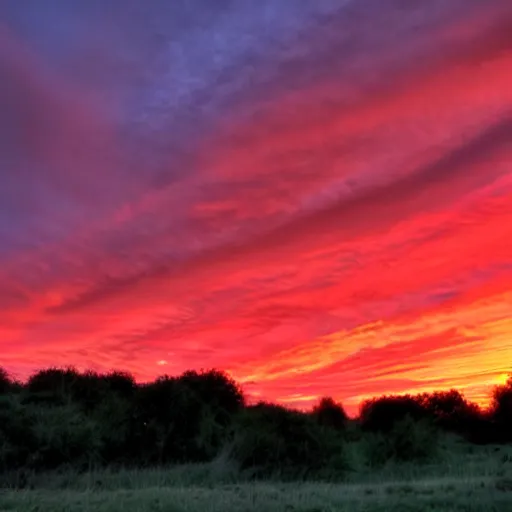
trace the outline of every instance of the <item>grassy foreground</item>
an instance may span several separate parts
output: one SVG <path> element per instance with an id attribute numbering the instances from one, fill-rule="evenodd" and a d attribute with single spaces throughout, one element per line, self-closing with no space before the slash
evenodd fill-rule
<path id="1" fill-rule="evenodd" d="M 153 512 L 158 511 L 176 512 L 187 511 L 235 512 L 252 511 L 271 512 L 278 511 L 317 512 L 325 511 L 398 512 L 428 511 L 445 512 L 499 512 L 512 510 L 512 493 L 501 490 L 497 480 L 480 478 L 476 479 L 456 480 L 442 479 L 419 482 L 358 485 L 342 485 L 311 483 L 278 484 L 261 483 L 221 486 L 211 489 L 203 487 L 156 487 L 136 490 L 82 491 L 29 491 L 4 493 L 0 500 L 0 511 L 46 511 L 51 512 L 78 511 L 96 511 L 100 512 L 127 511 Z"/>
<path id="2" fill-rule="evenodd" d="M 464 512 L 501 512 L 512 511 L 512 447 L 474 447 L 457 453 L 453 451 L 438 462 L 424 465 L 393 464 L 378 470 L 360 468 L 347 477 L 343 483 L 328 483 L 308 481 L 281 482 L 277 479 L 270 481 L 248 481 L 221 462 L 171 467 L 167 469 L 143 470 L 99 471 L 80 474 L 67 472 L 33 475 L 27 484 L 30 489 L 17 490 L 6 487 L 0 491 L 0 511 L 39 512 L 95 511 L 102 512 L 126 511 L 131 512 L 204 512 L 282 511 L 295 512 L 349 511 L 354 512 Z"/>

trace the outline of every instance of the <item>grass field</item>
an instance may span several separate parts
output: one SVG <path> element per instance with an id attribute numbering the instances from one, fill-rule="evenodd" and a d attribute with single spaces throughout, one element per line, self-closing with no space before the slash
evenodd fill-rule
<path id="1" fill-rule="evenodd" d="M 313 512 L 329 511 L 366 512 L 464 512 L 512 512 L 512 447 L 452 447 L 439 462 L 423 465 L 391 464 L 377 471 L 359 467 L 344 478 L 345 482 L 331 483 L 307 481 L 282 483 L 278 480 L 255 482 L 245 480 L 224 463 L 172 467 L 166 470 L 110 471 L 89 472 L 81 474 L 66 472 L 31 476 L 27 484 L 28 489 L 14 489 L 5 484 L 0 493 L 0 511 L 39 512 L 91 511 L 106 512 L 121 511 L 136 512 L 204 512 L 282 511 Z"/>
<path id="2" fill-rule="evenodd" d="M 306 482 L 286 484 L 260 483 L 220 486 L 212 488 L 194 486 L 186 487 L 151 487 L 133 490 L 128 489 L 110 490 L 64 490 L 59 492 L 39 490 L 2 493 L 0 500 L 0 511 L 46 511 L 51 512 L 78 511 L 96 511 L 100 512 L 125 511 L 155 512 L 160 511 L 184 511 L 239 512 L 248 511 L 275 512 L 280 511 L 315 512 L 325 511 L 406 512 L 419 511 L 453 512 L 472 511 L 476 512 L 506 512 L 512 510 L 512 482 L 508 483 L 508 492 L 500 487 L 499 479 L 487 478 L 468 479 L 441 479 L 402 483 L 398 482 L 366 485 L 310 483 Z"/>

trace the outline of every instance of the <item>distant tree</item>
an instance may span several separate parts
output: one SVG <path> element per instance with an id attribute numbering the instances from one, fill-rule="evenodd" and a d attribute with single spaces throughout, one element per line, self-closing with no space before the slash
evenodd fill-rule
<path id="1" fill-rule="evenodd" d="M 46 403 L 62 404 L 71 399 L 70 393 L 73 386 L 77 381 L 80 373 L 73 367 L 60 368 L 56 367 L 51 367 L 39 371 L 30 376 L 26 385 L 26 389 L 29 394 L 26 401 L 48 402 Z"/>
<path id="2" fill-rule="evenodd" d="M 476 404 L 468 400 L 458 391 L 453 389 L 446 391 L 438 391 L 433 393 L 421 395 L 418 397 L 429 415 L 434 418 L 436 425 L 447 431 L 453 432 L 462 436 L 467 440 L 473 443 L 483 444 L 496 441 L 496 434 L 487 414 Z"/>
<path id="3" fill-rule="evenodd" d="M 76 381 L 79 372 L 73 367 L 60 368 L 56 367 L 51 367 L 49 368 L 38 371 L 30 376 L 27 383 L 27 389 L 31 392 L 64 392 L 69 390 L 74 381 Z"/>
<path id="4" fill-rule="evenodd" d="M 0 396 L 0 472 L 19 468 L 27 465 L 30 456 L 37 447 L 32 430 L 33 422 L 28 410 L 20 402 L 17 396 L 7 393 Z"/>
<path id="5" fill-rule="evenodd" d="M 105 399 L 108 389 L 102 375 L 93 371 L 87 371 L 82 373 L 74 372 L 67 376 L 66 383 L 64 387 L 63 393 L 75 403 L 87 411 L 90 412 L 97 408 L 101 400 Z"/>
<path id="6" fill-rule="evenodd" d="M 416 398 L 424 409 L 435 421 L 442 428 L 462 434 L 469 434 L 476 429 L 480 429 L 483 418 L 483 414 L 480 408 L 475 404 L 468 401 L 458 390 L 452 389 L 447 391 L 439 391 L 418 395 Z"/>
<path id="7" fill-rule="evenodd" d="M 201 421 L 204 413 L 204 405 L 199 396 L 186 386 L 176 377 L 163 376 L 158 378 L 153 382 L 139 387 L 134 398 L 133 423 L 131 447 L 135 457 L 143 457 L 146 464 L 174 462 L 185 462 L 203 460 L 207 457 L 199 446 L 200 442 L 199 438 Z"/>
<path id="8" fill-rule="evenodd" d="M 244 396 L 236 382 L 225 373 L 215 370 L 198 372 L 189 370 L 178 377 L 164 376 L 137 388 L 134 400 L 132 438 L 131 447 L 137 454 L 144 453 L 147 463 L 204 461 L 210 459 L 217 454 L 223 445 L 234 417 L 244 406 Z"/>
<path id="9" fill-rule="evenodd" d="M 457 389 L 452 389 L 447 391 L 437 391 L 430 393 L 424 393 L 417 396 L 416 398 L 421 405 L 429 412 L 438 418 L 450 417 L 459 410 L 466 408 L 467 402 L 462 394 Z"/>
<path id="10" fill-rule="evenodd" d="M 338 472 L 343 472 L 347 466 L 344 456 L 342 440 L 332 429 L 327 429 L 319 425 L 311 415 L 288 409 L 279 405 L 263 402 L 256 405 L 247 407 L 239 416 L 236 425 L 234 438 L 229 447 L 229 457 L 243 470 L 249 470 L 254 476 L 303 477 L 312 472 L 317 472 L 329 468 Z"/>
<path id="11" fill-rule="evenodd" d="M 11 379 L 8 373 L 4 368 L 0 367 L 0 394 L 8 393 L 11 389 L 13 384 Z"/>
<path id="12" fill-rule="evenodd" d="M 26 385 L 26 390 L 29 395 L 25 398 L 28 402 L 61 404 L 73 402 L 89 411 L 93 410 L 96 406 L 101 398 L 105 395 L 107 388 L 102 376 L 96 372 L 88 371 L 81 373 L 73 367 L 58 368 L 53 366 L 52 368 L 41 370 L 30 376 Z"/>
<path id="13" fill-rule="evenodd" d="M 492 394 L 490 409 L 491 418 L 499 430 L 502 440 L 507 441 L 512 440 L 512 376 L 510 376 L 506 384 L 495 387 Z"/>
<path id="14" fill-rule="evenodd" d="M 343 430 L 346 426 L 348 417 L 341 404 L 337 403 L 330 397 L 323 397 L 317 405 L 312 409 L 312 415 L 320 425 L 327 426 L 339 430 Z"/>
<path id="15" fill-rule="evenodd" d="M 410 395 L 388 395 L 364 401 L 361 405 L 360 410 L 359 420 L 363 429 L 373 431 L 388 432 L 392 429 L 396 422 L 408 417 L 415 422 L 427 418 L 427 414 L 420 402 Z"/>
<path id="16" fill-rule="evenodd" d="M 143 452 L 137 453 L 132 442 L 132 434 L 135 426 L 133 413 L 134 409 L 134 405 L 132 401 L 116 394 L 112 392 L 107 392 L 98 402 L 92 411 L 87 414 L 88 418 L 95 421 L 95 434 L 100 443 L 101 448 L 99 452 L 103 461 L 108 464 L 112 463 L 119 464 L 127 464 L 143 458 Z"/>
<path id="17" fill-rule="evenodd" d="M 371 467 L 381 466 L 393 460 L 401 462 L 425 462 L 436 457 L 438 453 L 439 443 L 439 432 L 429 420 L 413 420 L 409 414 L 395 421 L 391 429 L 385 432 L 367 432 L 363 438 L 362 446 L 367 465 Z"/>
<path id="18" fill-rule="evenodd" d="M 29 467 L 39 470 L 54 469 L 64 465 L 74 465 L 79 469 L 85 468 L 92 464 L 100 462 L 101 446 L 102 440 L 98 433 L 98 426 L 92 417 L 84 412 L 76 405 L 72 403 L 50 407 L 44 406 L 33 406 L 29 411 L 32 422 L 32 434 L 35 438 L 35 448 L 31 452 L 28 463 Z"/>
<path id="19" fill-rule="evenodd" d="M 137 388 L 134 376 L 128 372 L 118 371 L 112 371 L 100 377 L 105 383 L 109 391 L 114 393 L 117 395 L 127 399 L 132 399 Z"/>
<path id="20" fill-rule="evenodd" d="M 193 371 L 188 371 L 184 373 L 178 378 L 179 382 L 191 389 L 203 403 L 208 404 L 220 410 L 224 411 L 229 415 L 236 413 L 244 406 L 245 400 L 243 393 L 238 384 L 229 376 L 224 372 L 213 369 L 212 370 L 199 372 Z"/>

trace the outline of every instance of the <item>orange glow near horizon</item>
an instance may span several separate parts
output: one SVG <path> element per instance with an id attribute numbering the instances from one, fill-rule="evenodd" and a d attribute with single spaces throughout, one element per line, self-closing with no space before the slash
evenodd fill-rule
<path id="1" fill-rule="evenodd" d="M 162 46 L 158 34 L 132 31 L 138 20 L 95 18 L 99 13 L 49 10 L 36 26 L 13 8 L 0 24 L 0 68 L 8 78 L 6 105 L 0 93 L 0 133 L 9 133 L 7 144 L 0 143 L 0 170 L 9 168 L 0 185 L 0 365 L 22 380 L 39 367 L 73 365 L 80 369 L 129 370 L 140 382 L 190 369 L 215 368 L 226 371 L 242 384 L 250 400 L 264 399 L 306 409 L 324 396 L 333 396 L 353 415 L 363 399 L 376 395 L 458 388 L 470 399 L 485 407 L 492 387 L 505 381 L 512 368 L 512 30 L 512 11 L 509 0 L 454 0 L 449 6 L 439 0 L 421 7 L 390 0 L 387 7 L 372 1 L 364 8 L 351 1 L 307 7 L 280 6 L 275 18 L 241 4 L 185 38 Z M 73 21 L 73 35 L 52 30 L 52 22 L 63 26 Z M 166 17 L 150 8 L 146 16 Z"/>

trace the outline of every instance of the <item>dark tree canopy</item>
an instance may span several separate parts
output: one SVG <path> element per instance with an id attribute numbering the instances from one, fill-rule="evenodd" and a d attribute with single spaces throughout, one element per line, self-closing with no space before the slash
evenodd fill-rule
<path id="1" fill-rule="evenodd" d="M 323 397 L 318 404 L 314 407 L 312 412 L 313 416 L 320 425 L 331 427 L 338 430 L 344 429 L 348 420 L 348 416 L 340 403 L 335 402 L 333 398 L 329 397 Z"/>
<path id="2" fill-rule="evenodd" d="M 493 419 L 503 438 L 508 441 L 512 440 L 512 377 L 510 377 L 506 384 L 496 387 L 493 392 L 490 410 Z"/>
<path id="3" fill-rule="evenodd" d="M 68 393 L 76 382 L 80 376 L 79 372 L 72 367 L 64 368 L 51 367 L 51 368 L 41 370 L 30 376 L 27 385 L 28 392 L 39 393 Z"/>
<path id="4" fill-rule="evenodd" d="M 392 429 L 396 422 L 408 417 L 414 420 L 426 419 L 427 414 L 420 402 L 410 395 L 389 395 L 384 397 L 374 398 L 363 402 L 360 409 L 360 421 L 363 428 L 367 430 L 376 431 L 388 432 Z"/>
<path id="5" fill-rule="evenodd" d="M 8 373 L 4 368 L 0 367 L 0 394 L 6 393 L 11 390 L 11 388 L 13 384 L 11 379 Z"/>

